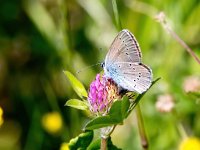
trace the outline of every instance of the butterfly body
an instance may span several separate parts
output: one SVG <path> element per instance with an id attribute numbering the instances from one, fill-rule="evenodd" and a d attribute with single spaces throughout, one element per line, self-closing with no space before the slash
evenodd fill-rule
<path id="1" fill-rule="evenodd" d="M 120 87 L 129 91 L 134 91 L 139 93 L 143 93 L 144 92 L 150 87 L 152 79 L 152 73 L 150 68 L 145 65 L 141 63 L 141 53 L 138 42 L 137 42 L 135 38 L 128 30 L 124 29 L 117 36 L 112 43 L 107 55 L 106 56 L 105 61 L 103 65 L 104 71 L 104 75 L 105 73 L 106 77 L 110 78 L 115 81 L 118 85 Z"/>

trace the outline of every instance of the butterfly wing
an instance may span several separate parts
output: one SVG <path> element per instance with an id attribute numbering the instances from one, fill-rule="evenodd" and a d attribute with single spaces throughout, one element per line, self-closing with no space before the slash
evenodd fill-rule
<path id="1" fill-rule="evenodd" d="M 124 29 L 118 34 L 111 45 L 111 46 L 107 55 L 106 56 L 105 61 L 105 65 L 108 66 L 114 63 L 115 62 L 125 62 L 123 61 L 130 62 L 136 62 L 140 63 L 141 61 L 141 53 L 138 42 L 137 42 L 135 38 L 128 30 Z"/>
<path id="2" fill-rule="evenodd" d="M 125 29 L 120 32 L 114 40 L 107 55 L 106 55 L 104 67 L 104 72 L 106 76 L 113 79 L 118 85 L 119 86 L 130 91 L 135 91 L 139 93 L 143 93 L 144 92 L 150 87 L 152 79 L 152 73 L 150 68 L 141 63 L 141 51 L 139 47 L 139 45 L 135 38 L 129 31 Z"/>
<path id="3" fill-rule="evenodd" d="M 144 92 L 150 87 L 152 80 L 152 72 L 150 68 L 145 65 L 141 63 L 138 64 L 136 63 L 122 62 L 124 63 L 119 62 L 118 63 L 112 64 L 109 69 L 110 69 L 109 75 L 119 86 L 130 91 L 135 91 L 139 93 L 143 93 Z"/>

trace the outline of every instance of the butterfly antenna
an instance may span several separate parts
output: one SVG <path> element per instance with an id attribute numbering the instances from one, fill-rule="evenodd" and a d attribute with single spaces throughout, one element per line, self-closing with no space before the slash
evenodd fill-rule
<path id="1" fill-rule="evenodd" d="M 103 63 L 99 63 L 95 64 L 85 67 L 81 69 L 76 72 L 77 74 L 81 73 L 81 72 L 86 70 L 92 67 L 102 64 Z"/>

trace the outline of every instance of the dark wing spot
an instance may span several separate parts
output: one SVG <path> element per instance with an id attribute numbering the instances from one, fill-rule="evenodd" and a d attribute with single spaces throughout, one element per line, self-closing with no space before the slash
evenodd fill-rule
<path id="1" fill-rule="evenodd" d="M 136 81 L 135 79 L 134 82 Z"/>
<path id="2" fill-rule="evenodd" d="M 130 67 L 132 64 L 129 64 Z"/>
<path id="3" fill-rule="evenodd" d="M 141 77 L 140 74 L 139 77 Z"/>
<path id="4" fill-rule="evenodd" d="M 125 54 L 128 55 L 128 53 Z"/>

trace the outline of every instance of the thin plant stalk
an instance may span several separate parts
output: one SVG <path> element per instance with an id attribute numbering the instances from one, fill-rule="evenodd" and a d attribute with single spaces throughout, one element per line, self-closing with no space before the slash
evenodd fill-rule
<path id="1" fill-rule="evenodd" d="M 179 134 L 180 134 L 182 139 L 184 139 L 188 138 L 188 136 L 184 128 L 182 123 L 180 122 L 177 123 L 177 127 Z"/>
<path id="2" fill-rule="evenodd" d="M 176 110 L 175 109 L 172 111 L 174 122 L 175 120 L 177 130 L 181 138 L 184 139 L 188 138 L 188 135 L 182 123 L 181 123 L 179 119 L 177 119 L 177 117 L 178 115 Z"/>
<path id="3" fill-rule="evenodd" d="M 122 29 L 121 24 L 121 23 L 118 10 L 117 4 L 116 0 L 112 0 L 113 11 L 114 13 L 115 20 L 118 30 L 121 30 Z"/>
<path id="4" fill-rule="evenodd" d="M 101 141 L 101 149 L 99 150 L 106 150 L 107 148 L 107 138 L 103 138 L 102 136 Z"/>
<path id="5" fill-rule="evenodd" d="M 148 141 L 145 130 L 144 125 L 143 119 L 140 107 L 139 103 L 136 108 L 136 112 L 138 125 L 140 135 L 141 141 L 142 146 L 144 150 L 147 150 L 148 148 Z"/>
<path id="6" fill-rule="evenodd" d="M 200 59 L 198 57 L 188 45 L 174 32 L 170 27 L 167 21 L 166 22 L 166 18 L 164 12 L 160 12 L 156 17 L 156 18 L 158 21 L 159 22 L 160 22 L 163 27 L 176 41 L 185 49 L 186 49 L 186 50 L 197 62 L 198 63 L 200 64 Z"/>

